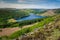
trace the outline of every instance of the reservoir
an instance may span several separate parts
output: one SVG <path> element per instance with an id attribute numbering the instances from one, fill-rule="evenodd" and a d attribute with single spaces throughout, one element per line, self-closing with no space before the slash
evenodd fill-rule
<path id="1" fill-rule="evenodd" d="M 21 18 L 19 18 L 18 17 L 17 22 L 27 20 L 31 20 L 39 18 L 44 18 L 44 16 L 39 16 L 35 14 L 31 13 L 30 12 L 29 16 Z"/>

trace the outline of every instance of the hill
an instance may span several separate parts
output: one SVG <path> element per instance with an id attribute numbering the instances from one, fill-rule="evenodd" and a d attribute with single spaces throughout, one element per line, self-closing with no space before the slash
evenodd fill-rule
<path id="1" fill-rule="evenodd" d="M 20 40 L 60 40 L 60 17 L 59 19 L 60 15 L 54 16 L 54 19 L 55 17 L 54 21 L 48 23 L 48 25 L 46 22 L 46 26 L 45 24 L 42 28 L 38 28 L 32 32 L 27 34 L 23 36 L 22 36 Z"/>
<path id="2" fill-rule="evenodd" d="M 51 16 L 55 15 L 54 10 L 48 10 L 48 11 L 42 14 L 39 15 L 43 16 Z"/>
<path id="3" fill-rule="evenodd" d="M 38 21 L 37 20 L 37 24 L 35 24 L 32 26 L 25 28 L 21 27 L 21 30 L 19 30 L 13 33 L 9 36 L 6 36 L 0 37 L 0 39 L 5 39 L 3 38 L 10 40 L 60 40 L 60 16 L 59 11 L 56 10 L 58 9 L 53 9 L 55 10 L 47 10 L 47 13 L 55 14 L 56 15 L 49 16 L 45 18 L 41 19 Z M 23 24 L 15 23 L 11 24 L 14 25 L 10 27 L 12 27 L 16 25 L 20 25 L 20 26 L 24 24 L 27 24 L 28 24 L 27 22 L 31 23 L 30 24 L 36 22 L 34 20 L 32 21 L 24 21 L 22 22 Z M 27 11 L 25 10 L 20 10 L 23 11 Z"/>
<path id="4" fill-rule="evenodd" d="M 52 16 L 58 14 L 60 14 L 60 9 L 47 9 L 46 12 L 45 12 L 39 15 L 44 16 Z"/>
<path id="5" fill-rule="evenodd" d="M 6 8 L 8 9 L 0 9 L 0 24 L 4 24 L 5 23 L 6 24 L 8 19 L 15 19 L 24 17 L 29 15 L 30 14 L 26 11 L 24 11 L 17 9 L 10 9 Z"/>

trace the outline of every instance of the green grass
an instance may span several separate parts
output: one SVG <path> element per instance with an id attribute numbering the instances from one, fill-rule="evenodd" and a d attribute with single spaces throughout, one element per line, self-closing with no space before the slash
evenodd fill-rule
<path id="1" fill-rule="evenodd" d="M 30 27 L 22 29 L 18 31 L 17 31 L 8 37 L 11 38 L 16 38 L 27 33 L 34 31 L 35 28 L 43 27 L 44 25 L 49 23 L 50 22 L 54 21 L 54 18 L 52 17 L 48 17 L 50 18 L 47 18 L 43 20 L 40 22 L 39 22 L 36 24 Z"/>

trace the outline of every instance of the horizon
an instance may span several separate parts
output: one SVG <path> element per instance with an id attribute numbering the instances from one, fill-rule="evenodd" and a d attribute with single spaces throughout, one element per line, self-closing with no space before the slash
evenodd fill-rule
<path id="1" fill-rule="evenodd" d="M 23 9 L 56 9 L 60 8 L 60 4 L 59 6 L 60 2 L 60 0 L 0 0 L 0 8 L 10 8 Z"/>

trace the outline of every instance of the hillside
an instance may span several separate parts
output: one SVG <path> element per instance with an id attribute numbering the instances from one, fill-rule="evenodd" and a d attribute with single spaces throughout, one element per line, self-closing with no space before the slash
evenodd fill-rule
<path id="1" fill-rule="evenodd" d="M 22 36 L 20 40 L 60 40 L 60 15 L 56 15 L 58 16 L 54 16 L 55 20 L 45 25 L 41 28 L 36 28 L 38 29 L 34 31 L 23 36 Z"/>
<path id="2" fill-rule="evenodd" d="M 4 19 L 5 17 L 5 19 L 16 18 L 20 18 L 28 15 L 28 12 L 27 11 L 23 11 L 18 9 L 0 9 L 0 14 L 1 16 L 0 17 Z"/>
<path id="3" fill-rule="evenodd" d="M 39 14 L 42 16 L 51 16 L 56 15 L 55 11 L 53 10 L 47 10 L 49 11 L 42 13 L 44 14 Z"/>
<path id="4" fill-rule="evenodd" d="M 45 10 L 47 11 L 41 14 L 38 15 L 45 16 L 52 16 L 58 14 L 60 14 L 60 9 L 47 9 L 49 10 Z"/>
<path id="5" fill-rule="evenodd" d="M 0 25 L 7 24 L 8 24 L 7 21 L 9 19 L 15 19 L 24 17 L 29 15 L 30 14 L 26 11 L 24 11 L 16 9 L 0 9 Z"/>
<path id="6" fill-rule="evenodd" d="M 36 20 L 34 19 L 34 20 L 30 20 L 28 21 L 28 20 L 20 22 L 17 23 L 17 22 L 16 23 L 14 19 L 10 19 L 9 22 L 11 22 L 11 23 L 9 23 L 9 24 L 7 23 L 7 24 L 5 23 L 6 25 L 3 26 L 0 26 L 2 29 L 5 29 L 5 28 L 12 28 L 10 30 L 8 29 L 9 32 L 11 30 L 12 31 L 12 33 L 10 32 L 8 33 L 6 30 L 7 33 L 4 34 L 3 36 L 0 37 L 1 40 L 7 39 L 6 40 L 60 40 L 60 14 L 59 14 L 59 11 L 58 11 L 54 9 L 54 10 L 47 10 L 47 12 L 41 14 L 46 14 L 44 16 L 46 15 L 47 17 L 41 19 L 37 19 Z M 23 12 L 24 11 L 24 12 L 27 12 L 27 10 L 24 9 L 24 10 L 21 10 Z M 16 32 L 15 29 L 17 27 L 18 30 Z M 0 30 L 2 35 L 2 32 L 4 33 L 5 32 Z M 28 10 L 28 13 L 30 13 L 29 11 L 31 10 Z M 15 23 L 13 23 L 11 21 L 15 22 Z M 36 23 L 35 25 L 34 23 Z M 11 33 L 10 35 L 9 33 Z M 22 26 L 23 25 L 23 27 Z M 30 25 L 28 26 L 28 25 Z M 22 28 L 20 29 L 20 28 Z M 7 11 L 8 12 L 8 11 Z M 10 12 L 9 12 L 10 13 Z M 33 24 L 33 25 L 32 24 Z M 26 26 L 25 25 L 26 25 Z M 32 26 L 31 25 L 32 25 Z M 12 30 L 13 30 L 13 31 Z M 8 33 L 8 34 L 7 34 Z M 9 35 L 8 34 L 9 34 Z M 7 35 L 8 35 L 8 36 Z"/>
<path id="7" fill-rule="evenodd" d="M 44 40 L 50 40 L 50 36 L 52 40 L 54 39 L 55 40 L 60 39 L 59 38 L 60 34 L 59 36 L 60 32 L 59 31 L 60 27 L 59 29 L 60 23 L 60 15 L 54 15 L 56 16 L 46 18 L 34 25 L 30 27 L 19 30 L 15 32 L 9 36 L 5 36 L 5 39 L 7 37 L 9 39 L 13 40 L 13 39 L 26 40 L 41 40 L 39 39 Z M 2 38 L 4 38 L 3 36 Z M 53 38 L 52 39 L 52 37 L 53 37 Z M 56 38 L 57 39 L 55 39 L 55 38 Z"/>
<path id="8" fill-rule="evenodd" d="M 0 9 L 0 28 L 6 28 L 6 27 L 16 27 L 19 26 L 20 27 L 21 25 L 28 25 L 28 24 L 31 24 L 32 22 L 33 21 L 33 23 L 37 22 L 37 20 L 40 20 L 40 19 L 34 19 L 35 20 L 23 21 L 23 22 L 19 22 L 17 23 L 17 21 L 15 20 L 20 19 L 24 17 L 28 17 L 28 16 L 31 16 L 29 15 L 31 13 L 37 14 L 37 13 L 39 14 L 43 9 L 15 9 L 15 8 L 2 8 Z M 24 22 L 26 22 L 24 23 Z M 25 24 L 26 23 L 26 24 Z"/>

